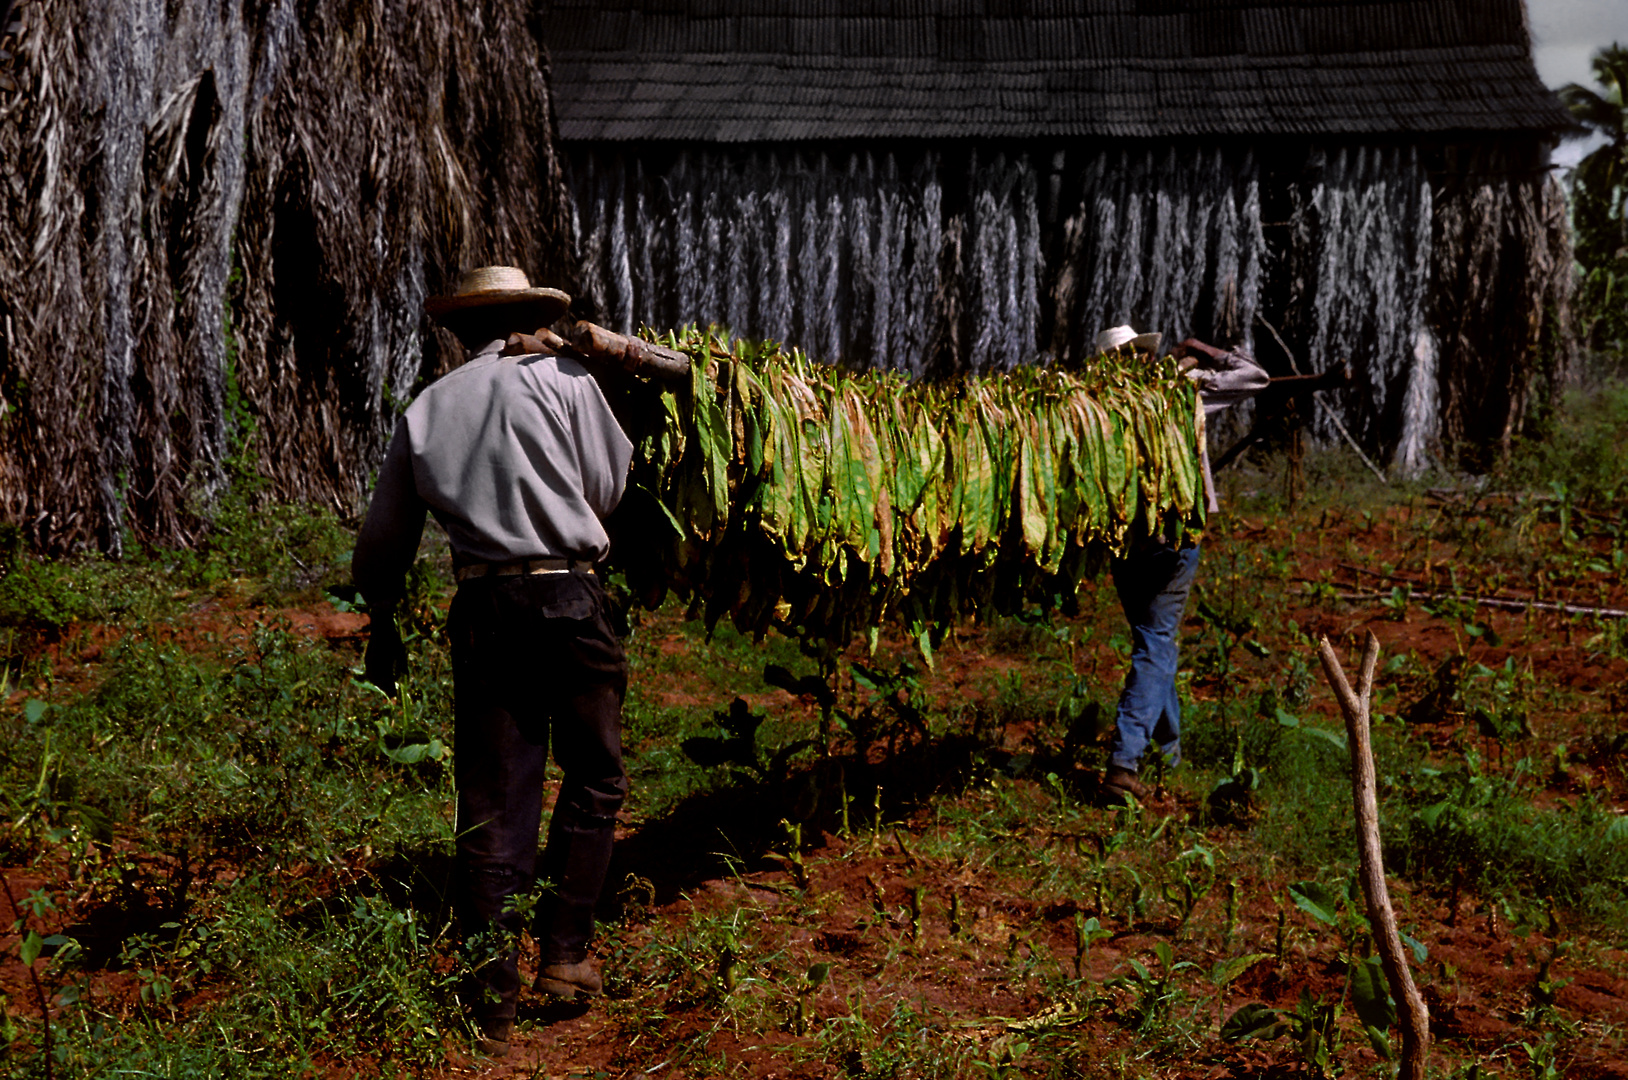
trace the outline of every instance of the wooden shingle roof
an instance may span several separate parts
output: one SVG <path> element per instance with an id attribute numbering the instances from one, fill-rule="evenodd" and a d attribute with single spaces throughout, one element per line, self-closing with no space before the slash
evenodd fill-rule
<path id="1" fill-rule="evenodd" d="M 1536 77 L 1520 0 L 1305 0 L 1296 4 L 1217 0 L 760 0 L 546 0 L 540 5 L 554 65 L 554 89 L 561 136 L 568 140 L 788 141 L 842 138 L 890 138 L 1412 133 L 1462 131 L 1559 130 L 1570 125 L 1563 107 Z"/>

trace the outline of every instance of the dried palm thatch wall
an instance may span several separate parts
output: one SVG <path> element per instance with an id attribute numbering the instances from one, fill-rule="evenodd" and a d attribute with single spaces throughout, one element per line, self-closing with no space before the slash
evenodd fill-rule
<path id="1" fill-rule="evenodd" d="M 1573 327 L 1570 310 L 1574 281 L 1572 238 L 1565 192 L 1548 168 L 1547 156 L 1517 142 L 1465 147 L 1444 157 L 1435 209 L 1430 323 L 1436 330 L 1441 358 L 1440 411 L 1443 442 L 1458 447 L 1470 467 L 1485 466 L 1493 454 L 1508 450 L 1529 410 L 1531 396 L 1541 392 L 1551 399 L 1571 368 Z"/>
<path id="2" fill-rule="evenodd" d="M 560 170 L 553 153 L 546 53 L 525 0 L 480 0 L 456 7 L 371 0 L 118 0 L 20 0 L 0 49 L 0 162 L 0 517 L 23 525 L 43 549 L 119 548 L 125 538 L 182 543 L 198 533 L 197 509 L 219 490 L 231 452 L 247 447 L 272 496 L 354 507 L 390 429 L 394 405 L 451 358 L 421 315 L 423 298 L 473 263 L 512 261 L 546 283 L 566 282 Z"/>

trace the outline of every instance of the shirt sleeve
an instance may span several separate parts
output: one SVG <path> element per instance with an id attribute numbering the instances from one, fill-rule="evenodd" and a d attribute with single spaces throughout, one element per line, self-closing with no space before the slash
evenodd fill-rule
<path id="1" fill-rule="evenodd" d="M 1268 385 L 1270 380 L 1266 371 L 1249 355 L 1237 352 L 1225 352 L 1214 358 L 1205 358 L 1191 374 L 1199 389 L 1206 414 L 1211 415 L 1253 397 Z"/>
<path id="2" fill-rule="evenodd" d="M 353 581 L 372 607 L 388 607 L 400 600 L 406 575 L 413 563 L 425 523 L 427 505 L 416 489 L 407 422 L 404 417 L 398 423 L 381 468 L 367 514 L 358 536 L 352 563 Z"/>
<path id="3" fill-rule="evenodd" d="M 621 428 L 596 382 L 591 377 L 577 380 L 579 388 L 573 425 L 585 500 L 592 511 L 602 520 L 614 510 L 622 497 L 632 456 L 632 444 Z"/>

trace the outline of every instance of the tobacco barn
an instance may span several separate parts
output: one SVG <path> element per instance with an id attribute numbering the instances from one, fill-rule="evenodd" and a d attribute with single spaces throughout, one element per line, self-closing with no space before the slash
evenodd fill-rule
<path id="1" fill-rule="evenodd" d="M 1357 376 L 1336 405 L 1358 442 L 1406 473 L 1438 455 L 1477 464 L 1517 432 L 1534 394 L 1561 370 L 1571 263 L 1563 194 L 1548 173 L 1548 152 L 1569 118 L 1535 75 L 1522 0 L 1428 0 L 1298 3 L 1215 0 L 929 0 L 879 5 L 840 0 L 556 0 L 543 6 L 583 289 L 617 328 L 709 321 L 798 345 L 820 359 L 928 374 L 1078 358 L 1100 328 L 1120 323 L 1250 347 L 1279 372 L 1349 360 Z"/>

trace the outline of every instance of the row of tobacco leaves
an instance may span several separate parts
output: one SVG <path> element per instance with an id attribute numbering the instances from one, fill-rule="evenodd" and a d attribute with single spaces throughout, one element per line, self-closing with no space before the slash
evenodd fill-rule
<path id="1" fill-rule="evenodd" d="M 654 608 L 669 589 L 696 600 L 710 627 L 727 614 L 739 629 L 762 635 L 771 625 L 840 647 L 860 632 L 875 635 L 885 620 L 897 619 L 927 648 L 962 617 L 1071 603 L 1080 581 L 1141 536 L 1160 534 L 1176 541 L 1202 528 L 1204 512 L 1197 448 L 1202 422 L 1193 385 L 1168 357 L 1153 363 L 1126 355 L 1101 355 L 1077 371 L 1025 366 L 1000 376 L 914 383 L 892 373 L 851 374 L 811 364 L 801 353 L 689 328 L 661 341 L 693 357 L 689 385 L 630 387 L 613 405 L 638 446 L 621 522 L 624 540 L 618 560 L 637 599 Z"/>
<path id="2" fill-rule="evenodd" d="M 1309 647 L 1375 628 L 1386 647 L 1375 702 L 1382 822 L 1399 914 L 1436 1027 L 1435 1072 L 1464 1077 L 1622 1076 L 1628 1004 L 1628 701 L 1625 621 L 1477 608 L 1477 592 L 1628 609 L 1627 388 L 1593 395 L 1594 420 L 1564 419 L 1519 469 L 1478 486 L 1377 488 L 1333 454 L 1308 457 L 1306 502 L 1283 505 L 1280 459 L 1230 484 L 1227 514 L 1206 523 L 1205 562 L 1184 629 L 1183 762 L 1149 807 L 1111 811 L 1091 798 L 1129 643 L 1112 586 L 1095 573 L 1066 588 L 1069 550 L 1115 551 L 1137 513 L 1183 511 L 1138 425 L 1159 414 L 1190 424 L 1192 392 L 1169 373 L 1032 374 L 900 391 L 933 425 L 887 427 L 861 381 L 692 337 L 709 382 L 617 401 L 648 456 L 630 499 L 645 498 L 646 583 L 670 574 L 681 599 L 646 614 L 631 638 L 626 738 L 632 786 L 598 950 L 609 998 L 576 1017 L 524 1000 L 515 1064 L 520 1075 L 893 1077 L 1378 1075 L 1389 1020 L 1353 880 L 1347 759 Z M 356 679 L 364 620 L 344 586 L 352 532 L 333 516 L 257 500 L 248 461 L 203 546 L 81 561 L 38 561 L 0 531 L 0 923 L 0 1076 L 443 1076 L 472 1066 L 462 971 L 447 904 L 454 790 L 450 662 L 441 629 L 453 585 L 445 546 L 426 545 L 403 618 L 412 664 L 394 700 Z M 1022 534 L 1021 446 L 1005 450 L 1006 486 L 979 488 L 980 410 L 1057 430 L 1061 386 L 1090 390 L 1137 460 L 1099 469 L 1055 532 Z M 865 631 L 890 594 L 874 592 L 889 525 L 898 613 L 958 572 L 950 612 L 990 573 L 1036 584 L 1021 611 L 956 622 L 924 671 L 909 622 L 884 620 L 876 649 L 787 636 L 811 590 L 856 591 L 858 616 L 811 625 L 826 635 Z M 880 465 L 866 494 L 823 501 L 859 479 L 828 477 L 832 453 L 863 420 L 887 434 L 844 456 L 863 467 L 917 438 L 946 444 L 932 495 Z M 707 561 L 771 560 L 776 608 L 760 641 L 730 625 L 755 593 L 708 591 Z M 1033 497 L 1070 487 L 1058 453 Z M 1079 611 L 1047 611 L 1057 585 Z"/>

